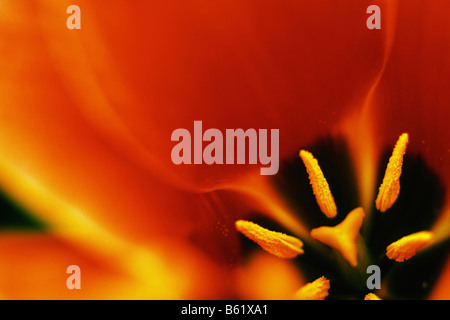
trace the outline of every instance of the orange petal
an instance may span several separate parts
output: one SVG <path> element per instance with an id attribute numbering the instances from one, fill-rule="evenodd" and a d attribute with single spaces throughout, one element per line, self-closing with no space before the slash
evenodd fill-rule
<path id="1" fill-rule="evenodd" d="M 4 233 L 0 237 L 0 294 L 2 298 L 9 299 L 175 299 L 199 298 L 203 299 L 213 297 L 220 298 L 229 297 L 225 280 L 225 274 L 222 269 L 212 264 L 205 256 L 185 245 L 153 249 L 130 246 L 126 250 L 104 256 L 92 254 L 73 244 L 50 235 L 31 233 L 8 234 Z M 66 282 L 69 276 L 66 272 L 69 265 L 78 265 L 81 270 L 80 276 L 81 289 L 67 289 Z M 177 252 L 177 258 L 173 258 L 168 252 Z"/>
<path id="2" fill-rule="evenodd" d="M 277 300 L 281 299 L 286 300 L 291 298 L 293 293 L 305 282 L 299 269 L 292 260 L 280 259 L 274 255 L 270 255 L 261 250 L 254 252 L 242 267 L 236 270 L 236 278 L 240 299 L 255 300 Z"/>

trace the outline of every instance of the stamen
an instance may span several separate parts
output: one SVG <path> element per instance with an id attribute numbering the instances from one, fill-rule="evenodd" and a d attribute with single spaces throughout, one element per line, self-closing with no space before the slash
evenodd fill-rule
<path id="1" fill-rule="evenodd" d="M 330 288 L 330 281 L 323 276 L 314 281 L 303 286 L 294 294 L 293 298 L 299 300 L 324 300 L 328 295 L 328 291 Z"/>
<path id="2" fill-rule="evenodd" d="M 335 202 L 330 190 L 329 186 L 318 163 L 318 162 L 310 152 L 301 149 L 299 155 L 303 162 L 307 170 L 312 188 L 318 204 L 322 212 L 329 218 L 333 218 L 337 215 L 337 210 Z"/>
<path id="3" fill-rule="evenodd" d="M 274 255 L 281 258 L 293 258 L 304 252 L 302 248 L 303 244 L 300 240 L 292 236 L 287 235 L 283 233 L 268 230 L 250 221 L 239 220 L 234 223 L 237 230 L 258 244 L 265 250 Z"/>
<path id="4" fill-rule="evenodd" d="M 405 153 L 409 138 L 407 133 L 403 133 L 399 138 L 395 146 L 392 154 L 389 160 L 381 186 L 380 186 L 378 195 L 376 199 L 376 208 L 382 212 L 384 212 L 392 206 L 395 202 L 398 197 L 400 190 L 400 183 L 399 181 L 402 170 L 403 157 Z"/>
<path id="5" fill-rule="evenodd" d="M 376 295 L 372 293 L 368 293 L 365 297 L 364 300 L 383 300 L 380 298 Z"/>
<path id="6" fill-rule="evenodd" d="M 398 262 L 402 262 L 409 259 L 413 256 L 420 250 L 432 241 L 433 237 L 433 233 L 429 231 L 423 231 L 414 233 L 404 237 L 388 246 L 386 254 L 389 259 L 393 259 Z"/>
<path id="7" fill-rule="evenodd" d="M 357 246 L 356 242 L 359 236 L 359 232 L 364 216 L 363 208 L 359 207 L 350 212 L 347 216 L 341 223 L 334 227 L 330 227 L 324 226 L 311 230 L 311 235 L 314 239 L 318 240 L 340 252 L 345 259 L 353 266 L 357 266 Z"/>

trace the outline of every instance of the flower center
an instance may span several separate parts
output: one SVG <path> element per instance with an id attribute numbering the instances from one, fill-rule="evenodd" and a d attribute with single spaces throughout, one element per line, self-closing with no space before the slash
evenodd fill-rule
<path id="1" fill-rule="evenodd" d="M 335 261 L 335 256 L 327 255 L 328 262 L 322 262 L 321 253 L 315 253 L 312 246 L 305 244 L 299 239 L 280 232 L 271 231 L 251 222 L 241 220 L 236 222 L 236 229 L 249 238 L 257 243 L 265 250 L 281 258 L 296 259 L 302 268 L 312 274 L 316 274 L 315 279 L 293 294 L 293 298 L 302 299 L 322 299 L 328 296 L 328 290 L 333 290 L 334 283 L 341 288 L 353 283 L 358 283 L 357 287 L 360 293 L 365 288 L 365 267 L 377 260 L 382 264 L 392 268 L 394 264 L 408 260 L 423 250 L 433 246 L 435 238 L 431 230 L 417 230 L 408 233 L 404 231 L 417 229 L 419 223 L 412 228 L 406 228 L 404 224 L 390 223 L 384 227 L 392 228 L 396 225 L 400 231 L 394 232 L 390 235 L 383 229 L 377 229 L 371 233 L 366 230 L 373 225 L 372 221 L 367 219 L 363 209 L 357 205 L 353 199 L 350 203 L 355 203 L 348 214 L 339 223 L 329 227 L 330 220 L 323 219 L 339 219 L 350 205 L 344 201 L 339 201 L 345 190 L 351 194 L 346 199 L 352 198 L 352 194 L 356 193 L 354 188 L 336 188 L 343 179 L 334 179 L 330 185 L 327 180 L 327 174 L 335 177 L 329 167 L 324 172 L 311 151 L 301 150 L 299 154 L 306 170 L 315 199 L 315 204 L 325 216 L 321 219 L 311 213 L 305 220 L 320 221 L 318 227 L 312 228 L 310 234 L 312 239 L 320 242 L 330 248 L 343 258 L 342 263 L 335 264 L 334 271 L 330 260 Z M 398 205 L 394 206 L 400 194 L 400 179 L 402 174 L 403 162 L 409 138 L 409 134 L 405 133 L 399 137 L 388 161 L 374 206 L 378 212 L 374 212 L 374 216 L 387 217 L 388 221 L 393 221 L 391 215 L 398 216 L 398 211 L 405 212 Z M 349 162 L 347 158 L 330 156 L 324 163 L 328 165 L 334 160 L 345 165 L 337 173 L 343 175 L 347 182 L 352 175 L 348 174 L 351 170 L 345 167 Z M 372 251 L 374 239 L 381 239 L 384 244 L 384 255 L 379 257 L 377 251 Z M 297 180 L 298 176 L 285 176 L 281 170 L 283 182 Z M 377 295 L 366 293 L 365 299 L 379 299 Z M 386 244 L 386 239 L 399 234 L 403 237 L 395 239 Z M 338 194 L 337 203 L 331 192 Z M 318 275 L 318 270 L 329 270 Z M 298 163 L 297 161 L 294 173 L 298 172 Z M 390 266 L 386 261 L 392 261 Z M 401 205 L 406 202 L 403 198 Z M 428 224 L 421 224 L 426 228 Z M 287 174 L 293 171 L 289 170 Z"/>

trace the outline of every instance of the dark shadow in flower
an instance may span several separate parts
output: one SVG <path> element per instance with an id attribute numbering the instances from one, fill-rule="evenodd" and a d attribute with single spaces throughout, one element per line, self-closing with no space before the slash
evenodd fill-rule
<path id="1" fill-rule="evenodd" d="M 450 240 L 447 240 L 426 250 L 418 254 L 409 260 L 400 263 L 390 260 L 385 259 L 384 263 L 380 264 L 381 271 L 386 273 L 386 279 L 387 291 L 390 295 L 385 298 L 400 299 L 426 299 L 438 278 L 448 256 L 450 247 Z"/>
<path id="2" fill-rule="evenodd" d="M 23 208 L 11 199 L 0 190 L 0 230 L 30 230 L 41 231 L 46 229 L 46 225 L 30 214 Z"/>

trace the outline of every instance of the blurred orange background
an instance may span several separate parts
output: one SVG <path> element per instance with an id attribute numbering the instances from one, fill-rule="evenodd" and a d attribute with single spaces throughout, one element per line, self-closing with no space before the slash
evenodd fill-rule
<path id="1" fill-rule="evenodd" d="M 170 159 L 172 131 L 180 127 L 192 130 L 193 120 L 202 120 L 205 128 L 255 128 L 280 129 L 280 160 L 298 153 L 299 148 L 329 134 L 347 137 L 358 178 L 362 206 L 370 201 L 377 189 L 375 173 L 383 148 L 392 146 L 401 132 L 409 132 L 412 138 L 407 152 L 420 153 L 447 186 L 445 198 L 448 204 L 450 177 L 450 141 L 448 131 L 450 116 L 450 29 L 448 25 L 448 0 L 374 1 L 325 0 L 321 1 L 138 1 L 103 1 L 1 0 L 0 9 L 0 188 L 9 198 L 46 225 L 43 231 L 4 227 L 0 234 L 0 299 L 157 299 L 286 298 L 288 292 L 306 282 L 300 271 L 287 262 L 256 254 L 248 264 L 242 263 L 241 246 L 233 222 L 257 208 L 300 234 L 304 232 L 301 222 L 295 222 L 289 207 L 270 185 L 270 177 L 260 177 L 258 165 L 174 165 Z M 82 267 L 82 290 L 67 290 L 65 268 L 72 263 Z M 366 8 L 373 3 L 381 6 L 382 30 L 366 29 Z M 81 30 L 68 30 L 66 8 L 73 3 L 81 8 Z M 450 210 L 444 209 L 434 229 L 444 238 L 449 237 Z M 436 288 L 434 298 L 450 298 L 447 288 L 450 278 L 447 270 Z M 279 283 L 267 283 L 270 269 L 282 276 Z"/>

